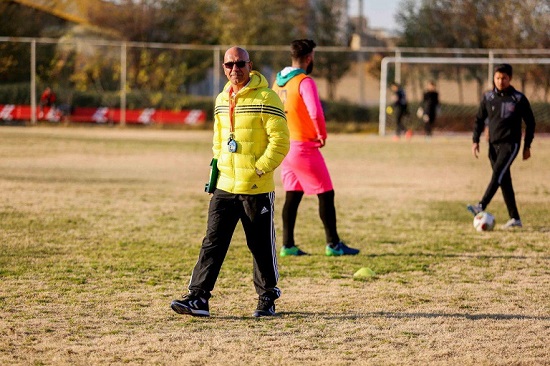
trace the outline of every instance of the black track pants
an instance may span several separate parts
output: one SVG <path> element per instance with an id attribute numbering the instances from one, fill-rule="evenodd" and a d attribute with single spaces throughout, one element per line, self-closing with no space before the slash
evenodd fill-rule
<path id="1" fill-rule="evenodd" d="M 481 201 L 480 202 L 483 208 L 487 207 L 491 201 L 500 186 L 504 200 L 507 207 L 510 218 L 520 219 L 516 203 L 514 190 L 513 188 L 510 168 L 519 151 L 519 143 L 501 143 L 497 144 L 489 144 L 489 157 L 493 172 L 491 180 Z"/>
<path id="2" fill-rule="evenodd" d="M 189 286 L 190 292 L 202 294 L 208 298 L 213 289 L 229 247 L 234 231 L 239 220 L 242 222 L 248 247 L 253 256 L 253 276 L 256 292 L 261 296 L 268 296 L 276 300 L 280 295 L 280 290 L 276 287 L 279 275 L 277 265 L 274 220 L 274 192 L 255 195 L 236 195 L 217 189 L 212 196 L 209 206 L 207 230 L 203 240 L 198 260 L 194 268 Z"/>

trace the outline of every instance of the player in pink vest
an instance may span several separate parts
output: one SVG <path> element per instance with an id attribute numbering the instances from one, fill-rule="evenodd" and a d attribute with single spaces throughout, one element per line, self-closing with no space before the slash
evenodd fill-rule
<path id="1" fill-rule="evenodd" d="M 283 209 L 283 246 L 280 252 L 281 256 L 296 256 L 308 254 L 297 247 L 294 240 L 294 231 L 298 208 L 304 194 L 309 195 L 317 194 L 319 202 L 319 214 L 324 226 L 326 239 L 325 255 L 330 256 L 355 255 L 359 253 L 358 249 L 351 248 L 341 241 L 337 231 L 336 216 L 334 201 L 334 191 L 330 175 L 320 150 L 324 146 L 327 137 L 324 114 L 314 80 L 308 76 L 313 70 L 315 41 L 304 39 L 292 41 L 291 46 L 292 66 L 285 68 L 277 74 L 276 82 L 273 88 L 278 94 L 284 104 L 290 135 L 290 151 L 281 165 L 281 171 L 283 186 L 286 192 L 285 203 Z"/>

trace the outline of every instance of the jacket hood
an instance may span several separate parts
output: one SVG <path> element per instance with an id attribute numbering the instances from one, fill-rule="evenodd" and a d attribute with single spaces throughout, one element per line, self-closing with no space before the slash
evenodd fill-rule
<path id="1" fill-rule="evenodd" d="M 285 85 L 294 77 L 300 74 L 306 74 L 305 70 L 304 70 L 300 68 L 287 67 L 278 73 L 277 72 L 276 80 L 276 84 L 281 87 Z"/>

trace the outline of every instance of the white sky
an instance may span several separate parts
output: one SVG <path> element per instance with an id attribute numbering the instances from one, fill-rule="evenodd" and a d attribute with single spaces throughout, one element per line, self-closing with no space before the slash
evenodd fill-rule
<path id="1" fill-rule="evenodd" d="M 371 28 L 385 28 L 389 30 L 396 30 L 397 26 L 394 17 L 401 0 L 363 0 L 363 15 L 368 19 L 368 23 Z M 357 15 L 359 10 L 359 2 L 362 0 L 348 0 L 350 15 Z"/>

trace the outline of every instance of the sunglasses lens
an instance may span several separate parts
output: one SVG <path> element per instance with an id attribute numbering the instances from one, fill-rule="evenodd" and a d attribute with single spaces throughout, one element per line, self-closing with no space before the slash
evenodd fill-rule
<path id="1" fill-rule="evenodd" d="M 242 68 L 246 65 L 246 61 L 239 61 L 235 62 L 228 62 L 224 63 L 224 66 L 228 69 L 233 69 L 233 68 L 235 64 L 238 68 Z"/>

